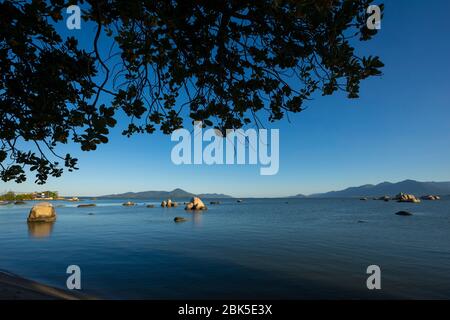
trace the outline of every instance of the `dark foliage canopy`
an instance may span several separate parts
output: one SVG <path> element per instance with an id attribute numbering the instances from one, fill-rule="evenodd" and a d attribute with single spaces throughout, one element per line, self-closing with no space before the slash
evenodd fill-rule
<path id="1" fill-rule="evenodd" d="M 313 93 L 328 95 L 340 90 L 346 92 L 349 98 L 358 98 L 360 81 L 366 78 L 379 75 L 382 64 L 378 57 L 357 55 L 353 42 L 370 40 L 377 31 L 366 28 L 367 12 L 372 0 L 166 0 L 100 0 L 96 1 L 34 0 L 30 1 L 1 1 L 0 6 L 0 174 L 2 181 L 24 182 L 26 178 L 26 169 L 36 173 L 36 182 L 42 184 L 51 176 L 61 177 L 64 167 L 71 171 L 76 169 L 77 160 L 69 155 L 61 156 L 56 151 L 57 146 L 72 141 L 80 145 L 83 151 L 95 150 L 99 144 L 107 143 L 110 129 L 116 125 L 118 112 L 122 110 L 129 118 L 123 134 L 129 136 L 136 133 L 151 133 L 158 129 L 167 134 L 183 126 L 184 120 L 203 121 L 203 125 L 217 128 L 220 132 L 248 125 L 262 126 L 263 121 L 276 121 L 288 114 L 301 112 Z M 82 28 L 86 25 L 95 26 L 91 48 L 83 48 L 67 29 L 62 36 L 61 25 L 65 27 L 66 7 L 77 3 L 82 9 Z M 112 46 L 105 51 L 105 43 Z"/>

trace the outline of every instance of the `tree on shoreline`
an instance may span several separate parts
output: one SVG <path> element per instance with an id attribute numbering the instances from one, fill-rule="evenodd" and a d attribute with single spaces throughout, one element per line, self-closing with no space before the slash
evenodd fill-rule
<path id="1" fill-rule="evenodd" d="M 58 192 L 56 191 L 46 191 L 42 192 L 26 193 L 16 193 L 12 191 L 9 191 L 3 194 L 0 194 L 0 201 L 21 201 L 38 199 L 43 197 L 44 198 L 50 198 L 57 199 L 58 197 Z"/>
<path id="2" fill-rule="evenodd" d="M 222 132 L 248 125 L 262 126 L 264 119 L 271 122 L 282 119 L 286 114 L 301 112 L 314 93 L 330 95 L 337 91 L 346 92 L 349 98 L 358 98 L 360 81 L 379 74 L 383 65 L 378 57 L 357 55 L 353 42 L 370 40 L 377 31 L 366 28 L 367 8 L 373 0 L 217 0 L 170 0 L 134 1 L 114 0 L 84 1 L 54 0 L 8 1 L 0 3 L 0 176 L 3 181 L 13 180 L 19 183 L 26 180 L 25 169 L 36 173 L 36 183 L 43 184 L 51 176 L 60 177 L 64 167 L 70 171 L 77 169 L 77 160 L 70 155 L 61 156 L 56 151 L 57 146 L 72 141 L 80 145 L 83 151 L 95 150 L 98 145 L 108 142 L 109 130 L 117 124 L 117 111 L 122 110 L 130 120 L 122 134 L 129 136 L 138 133 L 152 133 L 157 129 L 167 134 L 184 125 L 183 120 L 199 121 Z M 63 23 L 66 7 L 78 3 L 83 9 L 83 22 L 96 26 L 90 50 L 84 49 L 74 37 L 65 37 L 55 25 Z M 105 97 L 113 101 L 107 105 L 103 103 Z M 107 49 L 105 43 L 115 45 Z"/>

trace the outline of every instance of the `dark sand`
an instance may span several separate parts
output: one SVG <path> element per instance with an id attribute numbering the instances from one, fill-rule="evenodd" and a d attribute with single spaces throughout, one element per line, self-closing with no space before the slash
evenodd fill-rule
<path id="1" fill-rule="evenodd" d="M 68 292 L 39 283 L 31 280 L 25 279 L 11 273 L 0 271 L 0 300 L 72 300 L 93 299 L 75 292 Z"/>

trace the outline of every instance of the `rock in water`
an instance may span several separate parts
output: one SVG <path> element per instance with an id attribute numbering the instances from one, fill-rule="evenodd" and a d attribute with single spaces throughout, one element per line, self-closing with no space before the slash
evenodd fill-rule
<path id="1" fill-rule="evenodd" d="M 130 201 L 129 201 L 125 203 L 123 203 L 123 206 L 135 206 L 135 203 Z"/>
<path id="2" fill-rule="evenodd" d="M 427 196 L 422 196 L 421 199 L 426 200 L 440 200 L 440 197 L 436 195 L 425 195 Z"/>
<path id="3" fill-rule="evenodd" d="M 90 207 L 94 207 L 97 205 L 95 204 L 81 204 L 76 207 L 81 208 Z"/>
<path id="4" fill-rule="evenodd" d="M 145 207 L 149 208 L 154 208 L 154 205 L 152 204 L 150 204 Z"/>
<path id="5" fill-rule="evenodd" d="M 186 208 L 185 206 L 185 210 L 193 210 L 194 206 L 194 204 L 192 203 L 187 203 Z"/>
<path id="6" fill-rule="evenodd" d="M 396 215 L 405 216 L 411 216 L 412 214 L 412 213 L 405 211 L 400 211 L 395 213 Z"/>
<path id="7" fill-rule="evenodd" d="M 168 207 L 168 208 L 172 207 L 176 207 L 178 204 L 176 202 L 172 202 L 172 200 L 171 199 L 167 199 L 167 201 L 162 201 L 161 206 L 162 207 Z"/>
<path id="8" fill-rule="evenodd" d="M 182 217 L 175 217 L 174 220 L 174 222 L 183 222 L 187 221 L 187 219 Z"/>
<path id="9" fill-rule="evenodd" d="M 207 208 L 204 204 L 201 199 L 197 197 L 193 197 L 190 202 L 186 205 L 185 210 L 207 210 Z"/>
<path id="10" fill-rule="evenodd" d="M 54 208 L 53 205 L 47 202 L 43 202 L 35 205 L 31 208 L 27 221 L 30 222 L 52 222 L 56 220 L 56 213 Z"/>
<path id="11" fill-rule="evenodd" d="M 195 197 L 191 199 L 191 201 L 194 205 L 195 210 L 204 210 L 206 207 L 200 198 L 196 197 Z"/>
<path id="12" fill-rule="evenodd" d="M 405 202 L 418 203 L 421 201 L 414 196 L 415 195 L 410 194 L 400 193 L 394 198 L 399 202 Z"/>

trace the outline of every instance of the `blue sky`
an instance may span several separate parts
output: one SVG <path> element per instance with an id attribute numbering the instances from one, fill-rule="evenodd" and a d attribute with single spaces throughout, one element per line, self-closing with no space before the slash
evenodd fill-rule
<path id="1" fill-rule="evenodd" d="M 259 165 L 227 166 L 187 165 L 175 166 L 170 159 L 171 150 L 175 143 L 170 141 L 170 137 L 160 134 L 135 136 L 129 139 L 120 134 L 126 124 L 119 124 L 110 137 L 110 143 L 99 147 L 97 151 L 87 153 L 72 145 L 63 146 L 58 150 L 62 154 L 69 152 L 79 159 L 79 171 L 64 174 L 62 178 L 51 178 L 45 186 L 34 185 L 31 175 L 28 182 L 18 185 L 14 183 L 2 183 L 0 190 L 28 191 L 48 189 L 57 190 L 64 195 L 98 195 L 131 191 L 158 190 L 171 190 L 178 187 L 194 193 L 217 192 L 240 197 L 251 196 L 285 196 L 300 193 L 307 194 L 339 189 L 362 184 L 413 179 L 424 181 L 450 181 L 450 44 L 448 30 L 449 1 L 396 1 L 384 1 L 385 11 L 380 32 L 372 41 L 363 43 L 360 49 L 362 53 L 380 56 L 385 65 L 383 76 L 367 80 L 361 84 L 360 99 L 350 100 L 340 94 L 316 99 L 308 104 L 308 109 L 300 114 L 290 116 L 290 123 L 282 120 L 271 127 L 280 129 L 280 168 L 278 174 L 273 176 L 260 176 Z M 82 29 L 77 36 L 88 37 L 94 33 Z"/>

